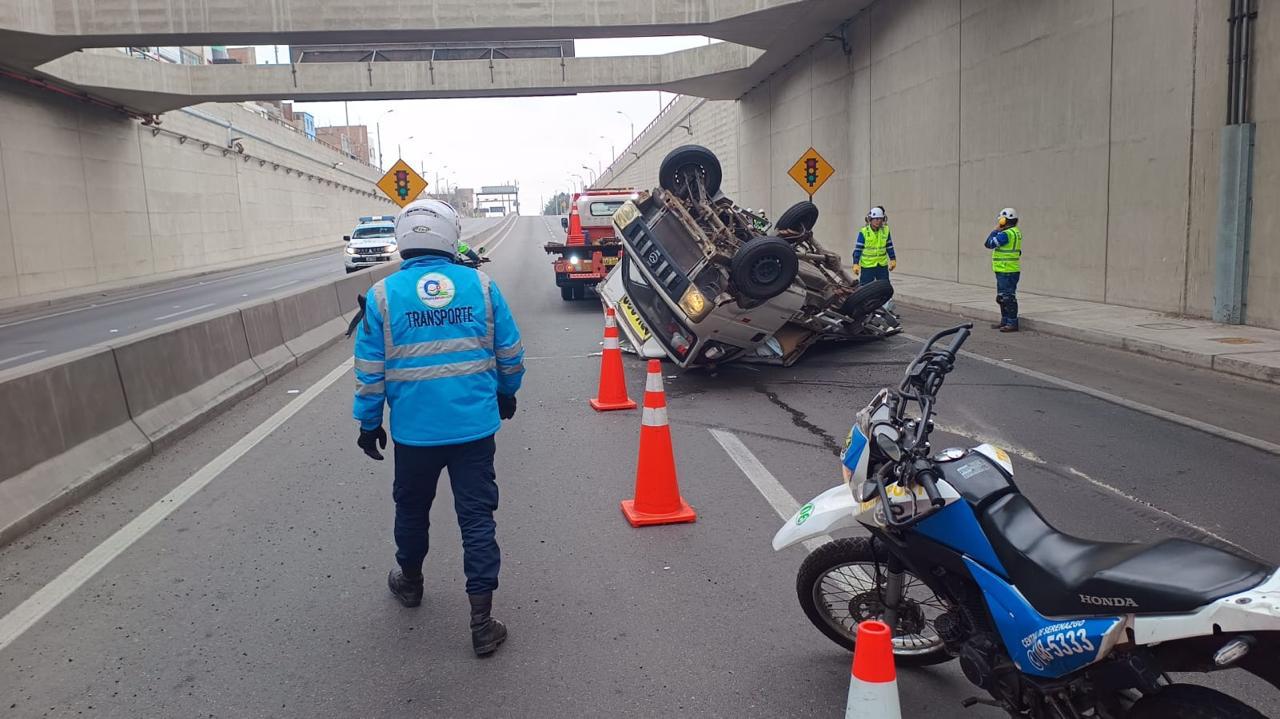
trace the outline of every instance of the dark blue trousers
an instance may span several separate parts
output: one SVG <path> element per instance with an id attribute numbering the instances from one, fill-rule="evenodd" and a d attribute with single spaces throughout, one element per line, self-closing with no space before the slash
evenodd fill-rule
<path id="1" fill-rule="evenodd" d="M 491 437 L 463 444 L 429 447 L 395 444 L 395 475 L 393 493 L 396 508 L 394 529 L 397 562 L 407 575 L 420 574 L 428 549 L 429 512 L 434 501 L 441 470 L 448 469 L 463 544 L 467 594 L 483 594 L 497 589 L 500 564 L 500 551 L 496 540 L 493 513 L 497 509 L 499 497 L 494 468 L 495 440 Z"/>
<path id="2" fill-rule="evenodd" d="M 1016 294 L 1020 273 L 1002 273 L 996 272 L 996 278 L 997 294 L 996 301 L 1001 310 L 1001 324 L 1018 328 L 1018 305 Z"/>

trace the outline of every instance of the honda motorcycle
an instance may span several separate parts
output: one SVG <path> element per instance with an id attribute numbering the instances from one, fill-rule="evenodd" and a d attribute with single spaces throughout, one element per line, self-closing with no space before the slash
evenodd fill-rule
<path id="1" fill-rule="evenodd" d="M 870 535 L 827 541 L 809 554 L 797 574 L 797 594 L 807 616 L 822 633 L 843 647 L 853 648 L 858 622 L 877 618 L 893 628 L 895 660 L 901 666 L 931 665 L 958 658 L 965 677 L 990 697 L 964 699 L 963 707 L 981 704 L 1002 708 L 1011 716 L 1044 719 L 1261 719 L 1264 715 L 1226 694 L 1198 685 L 1172 682 L 1169 674 L 1242 668 L 1280 689 L 1280 576 L 1274 567 L 1202 544 L 1175 538 L 1151 544 L 1100 542 L 1071 536 L 1055 530 L 1017 489 L 1009 453 L 990 445 L 932 452 L 929 441 L 936 398 L 973 326 L 966 324 L 935 334 L 912 361 L 898 390 L 884 389 L 857 416 L 841 459 L 845 482 L 805 504 L 773 538 L 776 551 L 836 530 L 861 525 Z"/>

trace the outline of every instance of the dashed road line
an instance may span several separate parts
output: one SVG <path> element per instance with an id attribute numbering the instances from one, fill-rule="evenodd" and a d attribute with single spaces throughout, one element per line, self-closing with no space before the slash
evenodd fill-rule
<path id="1" fill-rule="evenodd" d="M 781 483 L 733 433 L 720 429 L 709 429 L 710 433 L 771 506 L 782 520 L 787 521 L 799 510 L 800 505 Z M 834 540 L 827 534 L 802 541 L 804 545 L 809 551 L 814 551 L 821 546 Z"/>
<path id="2" fill-rule="evenodd" d="M 167 314 L 153 318 L 153 321 L 160 321 L 169 319 L 216 306 L 216 303 L 209 303 Z"/>

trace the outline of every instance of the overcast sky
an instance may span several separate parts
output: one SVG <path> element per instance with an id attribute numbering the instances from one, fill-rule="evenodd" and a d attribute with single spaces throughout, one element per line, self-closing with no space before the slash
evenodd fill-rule
<path id="1" fill-rule="evenodd" d="M 420 171 L 434 188 L 438 171 L 441 184 L 477 187 L 518 181 L 523 214 L 540 214 L 543 202 L 558 191 L 568 191 L 572 172 L 590 180 L 582 165 L 608 167 L 614 152 L 621 154 L 630 141 L 632 120 L 637 134 L 656 116 L 660 108 L 659 92 L 632 92 L 529 98 L 458 99 L 350 102 L 347 108 L 352 124 L 369 124 L 371 142 L 376 146 L 375 122 L 380 127 L 382 149 L 388 168 L 400 153 L 404 160 Z M 706 37 L 672 37 L 576 41 L 578 57 L 666 53 L 707 43 Z M 315 115 L 317 126 L 345 124 L 343 102 L 326 103 L 295 103 L 295 109 Z M 275 56 L 270 46 L 258 47 L 259 62 L 272 62 Z M 288 50 L 282 46 L 279 57 L 287 62 Z M 662 92 L 661 103 L 669 102 L 673 96 Z"/>

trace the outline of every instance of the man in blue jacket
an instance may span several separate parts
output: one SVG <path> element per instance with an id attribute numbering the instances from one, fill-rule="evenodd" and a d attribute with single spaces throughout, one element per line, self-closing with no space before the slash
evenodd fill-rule
<path id="1" fill-rule="evenodd" d="M 384 401 L 389 407 L 395 462 L 393 493 L 396 508 L 394 530 L 399 569 L 391 572 L 387 581 L 392 594 L 406 607 L 419 607 L 423 593 L 422 565 L 428 550 L 428 517 L 442 469 L 448 469 L 463 541 L 466 590 L 470 600 L 473 647 L 478 657 L 492 654 L 508 635 L 504 625 L 490 616 L 501 561 L 493 515 L 499 501 L 494 468 L 495 439 L 502 420 L 513 417 L 524 371 L 522 346 L 518 327 L 498 287 L 482 272 L 456 264 L 461 223 L 452 207 L 439 199 L 409 203 L 396 218 L 395 233 L 404 263 L 398 271 L 373 285 L 368 295 L 354 350 L 356 385 L 353 414 L 360 424 L 358 446 L 371 458 L 382 461 L 388 435 L 381 425 Z"/>

